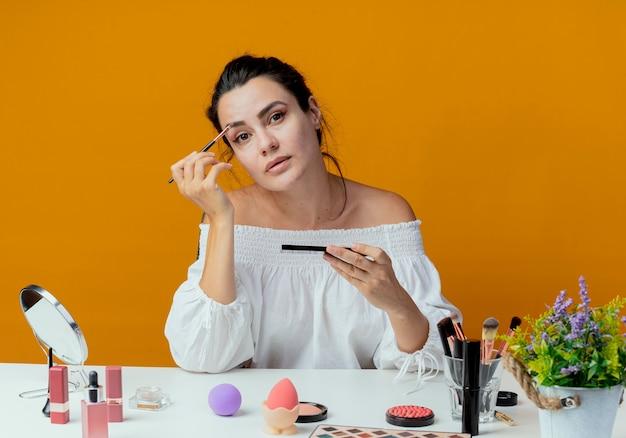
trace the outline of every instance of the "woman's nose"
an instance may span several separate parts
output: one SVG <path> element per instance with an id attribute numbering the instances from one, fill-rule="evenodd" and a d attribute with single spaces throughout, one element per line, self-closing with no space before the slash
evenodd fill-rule
<path id="1" fill-rule="evenodd" d="M 267 153 L 278 148 L 278 143 L 277 139 L 273 136 L 266 133 L 262 133 L 258 135 L 259 143 L 259 147 L 260 151 L 263 156 L 267 155 Z"/>

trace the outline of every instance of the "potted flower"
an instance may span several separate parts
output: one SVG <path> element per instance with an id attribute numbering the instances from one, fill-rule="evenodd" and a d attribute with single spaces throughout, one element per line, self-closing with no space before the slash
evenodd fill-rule
<path id="1" fill-rule="evenodd" d="M 626 299 L 618 297 L 601 307 L 591 307 L 585 278 L 579 277 L 580 303 L 573 306 L 573 301 L 563 290 L 557 297 L 553 306 L 537 318 L 525 317 L 526 323 L 514 331 L 512 335 L 502 337 L 508 342 L 509 348 L 505 358 L 505 365 L 514 375 L 531 400 L 539 407 L 539 420 L 543 438 L 570 437 L 611 438 L 617 409 L 622 397 L 626 380 L 626 336 L 623 332 L 622 323 L 626 324 L 626 317 L 620 317 L 620 312 L 626 303 Z"/>

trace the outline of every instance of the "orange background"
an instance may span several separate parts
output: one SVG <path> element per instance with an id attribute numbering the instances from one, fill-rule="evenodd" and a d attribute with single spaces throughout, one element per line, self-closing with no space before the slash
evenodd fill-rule
<path id="1" fill-rule="evenodd" d="M 401 193 L 422 220 L 426 250 L 440 271 L 444 294 L 464 311 L 468 333 L 477 336 L 483 319 L 494 314 L 506 327 L 511 316 L 539 313 L 563 287 L 576 294 L 578 274 L 588 277 L 593 304 L 602 304 L 618 293 L 626 294 L 626 171 L 626 3 L 618 1 L 436 2 L 341 2 L 325 0 L 309 3 L 177 1 L 46 2 L 13 0 L 0 3 L 0 141 L 2 148 L 0 319 L 0 362 L 45 362 L 18 306 L 18 290 L 30 283 L 40 284 L 55 294 L 74 316 L 85 333 L 90 351 L 88 364 L 173 365 L 162 330 L 173 294 L 195 256 L 200 212 L 167 183 L 170 164 L 203 144 L 215 134 L 204 114 L 212 86 L 226 61 L 245 52 L 282 57 L 305 73 L 333 128 L 332 151 L 341 159 L 346 177 Z"/>

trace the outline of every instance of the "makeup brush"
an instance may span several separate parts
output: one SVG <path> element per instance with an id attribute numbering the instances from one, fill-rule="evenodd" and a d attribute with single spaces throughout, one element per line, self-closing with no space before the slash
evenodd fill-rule
<path id="1" fill-rule="evenodd" d="M 482 361 L 485 362 L 491 357 L 491 353 L 493 349 L 494 342 L 499 324 L 498 319 L 491 317 L 484 320 L 483 324 L 482 335 Z"/>
<path id="2" fill-rule="evenodd" d="M 453 327 L 455 331 L 457 338 L 461 340 L 465 340 L 467 336 L 465 336 L 460 322 L 456 321 L 456 316 L 452 319 L 453 325 Z"/>
<path id="3" fill-rule="evenodd" d="M 201 152 L 205 152 L 213 146 L 218 140 L 224 136 L 226 132 L 230 129 L 230 125 L 228 124 L 214 139 L 203 147 L 200 151 Z M 170 184 L 174 181 L 173 177 L 169 179 L 168 184 Z"/>
<path id="4" fill-rule="evenodd" d="M 507 331 L 506 335 L 508 336 L 512 336 L 515 329 L 520 326 L 522 321 L 520 317 L 514 316 L 511 320 L 508 331 Z M 500 346 L 497 352 L 497 356 L 501 355 L 506 349 L 508 346 L 507 342 L 505 340 Z"/>
<path id="5" fill-rule="evenodd" d="M 454 335 L 454 330 L 452 321 L 450 317 L 445 317 L 437 323 L 437 326 L 442 343 L 444 354 L 449 357 L 453 357 L 452 356 L 449 344 L 449 337 Z"/>

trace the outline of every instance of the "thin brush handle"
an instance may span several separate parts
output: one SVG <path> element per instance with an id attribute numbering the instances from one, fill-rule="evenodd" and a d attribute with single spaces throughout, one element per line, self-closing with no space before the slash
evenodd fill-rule
<path id="1" fill-rule="evenodd" d="M 487 362 L 491 357 L 492 352 L 493 348 L 494 342 L 493 340 L 484 340 L 483 343 L 483 362 Z"/>
<path id="2" fill-rule="evenodd" d="M 466 338 L 463 331 L 460 323 L 455 321 L 453 321 L 453 323 L 454 329 L 458 339 L 463 340 L 467 339 Z"/>
<path id="3" fill-rule="evenodd" d="M 505 340 L 500 346 L 497 351 L 497 355 L 501 355 L 503 351 L 505 351 L 508 346 L 508 344 Z M 509 329 L 507 332 L 507 336 L 512 336 L 513 334 L 513 330 Z"/>
<path id="4" fill-rule="evenodd" d="M 210 142 L 202 148 L 199 152 L 205 152 L 209 149 L 222 137 L 223 137 L 230 127 L 230 125 L 227 125 L 218 135 L 217 137 L 216 137 Z M 170 184 L 175 180 L 172 176 L 168 181 L 168 184 Z"/>

